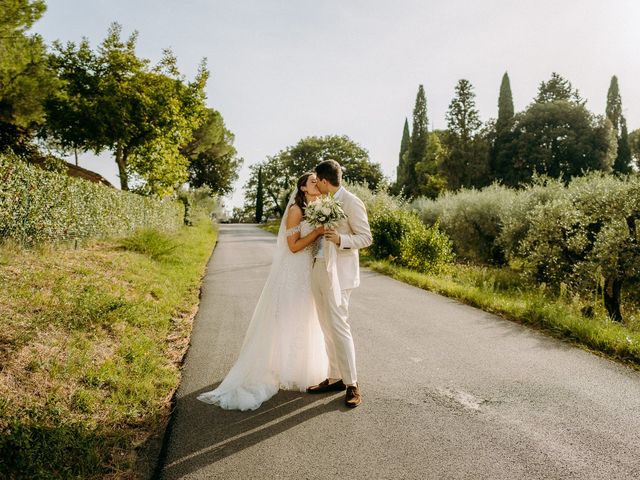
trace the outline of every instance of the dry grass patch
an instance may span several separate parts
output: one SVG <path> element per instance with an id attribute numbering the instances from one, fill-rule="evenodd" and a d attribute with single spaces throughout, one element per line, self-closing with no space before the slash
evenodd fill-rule
<path id="1" fill-rule="evenodd" d="M 179 381 L 179 365 L 187 348 L 193 317 L 197 309 L 200 281 L 217 235 L 210 222 L 202 219 L 192 227 L 185 227 L 173 236 L 148 231 L 141 240 L 151 244 L 135 251 L 123 247 L 123 239 L 87 243 L 78 247 L 64 246 L 23 249 L 13 243 L 0 246 L 0 432 L 0 478 L 134 478 L 137 451 L 150 436 L 162 430 L 168 417 L 170 401 Z M 153 255 L 156 240 L 164 246 L 161 255 Z"/>

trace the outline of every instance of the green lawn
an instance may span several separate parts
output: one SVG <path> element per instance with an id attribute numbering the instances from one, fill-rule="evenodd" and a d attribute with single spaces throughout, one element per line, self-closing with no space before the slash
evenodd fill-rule
<path id="1" fill-rule="evenodd" d="M 145 231 L 128 238 L 90 242 L 77 248 L 48 246 L 28 250 L 7 244 L 0 246 L 0 427 L 0 478 L 133 478 L 139 450 L 151 436 L 164 430 L 173 393 L 179 382 L 179 365 L 187 348 L 205 266 L 215 244 L 218 231 L 203 217 L 192 227 L 182 227 L 178 233 L 168 236 L 155 231 Z"/>

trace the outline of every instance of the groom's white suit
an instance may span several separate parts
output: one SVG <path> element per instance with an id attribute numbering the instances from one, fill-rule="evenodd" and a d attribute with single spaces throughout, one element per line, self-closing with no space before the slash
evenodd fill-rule
<path id="1" fill-rule="evenodd" d="M 341 380 L 347 385 L 357 383 L 357 377 L 354 344 L 348 320 L 348 306 L 352 289 L 358 287 L 360 283 L 359 258 L 358 250 L 372 244 L 372 238 L 365 206 L 361 200 L 342 186 L 334 195 L 335 199 L 341 202 L 347 218 L 340 221 L 336 229 L 340 237 L 340 243 L 337 247 L 337 256 L 336 265 L 341 295 L 341 304 L 337 302 L 332 290 L 332 284 L 325 259 L 327 252 L 323 251 L 334 246 L 325 244 L 314 261 L 311 287 L 316 303 L 320 324 L 324 335 L 329 363 L 328 377 Z"/>

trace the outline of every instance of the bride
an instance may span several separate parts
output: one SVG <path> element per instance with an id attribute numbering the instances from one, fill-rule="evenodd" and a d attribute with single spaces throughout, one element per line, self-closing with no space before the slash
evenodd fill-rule
<path id="1" fill-rule="evenodd" d="M 203 402 L 218 405 L 224 409 L 255 410 L 264 402 L 276 394 L 279 389 L 305 391 L 307 387 L 318 383 L 326 377 L 328 365 L 324 339 L 319 323 L 311 289 L 312 245 L 323 233 L 323 227 L 314 228 L 303 219 L 306 205 L 321 195 L 316 185 L 317 179 L 314 172 L 302 174 L 298 181 L 296 189 L 289 201 L 281 222 L 272 266 L 248 328 L 237 360 L 221 384 L 214 390 L 200 394 L 197 398 Z"/>

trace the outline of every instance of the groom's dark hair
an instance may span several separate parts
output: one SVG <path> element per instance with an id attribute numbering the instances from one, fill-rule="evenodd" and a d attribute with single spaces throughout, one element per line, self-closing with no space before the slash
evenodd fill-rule
<path id="1" fill-rule="evenodd" d="M 342 178 L 342 168 L 338 162 L 334 160 L 330 159 L 322 162 L 315 167 L 315 172 L 319 180 L 325 179 L 334 186 L 338 188 L 341 184 Z"/>

